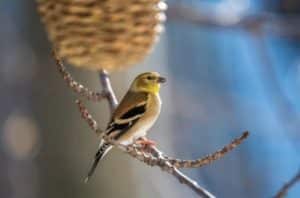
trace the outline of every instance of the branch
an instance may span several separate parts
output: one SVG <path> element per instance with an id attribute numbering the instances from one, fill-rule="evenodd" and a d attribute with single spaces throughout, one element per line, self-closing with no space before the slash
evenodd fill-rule
<path id="1" fill-rule="evenodd" d="M 161 168 L 161 169 L 166 171 L 171 174 L 178 179 L 179 182 L 186 185 L 196 192 L 200 197 L 216 197 L 213 195 L 205 189 L 198 185 L 198 183 L 185 175 L 177 169 L 177 167 L 170 163 L 167 156 L 164 156 L 162 152 L 157 148 L 153 146 L 151 146 L 147 149 L 149 149 L 149 153 L 150 153 L 154 156 L 159 160 L 159 165 Z"/>
<path id="2" fill-rule="evenodd" d="M 281 198 L 285 197 L 289 189 L 298 182 L 300 181 L 300 169 L 297 174 L 281 188 L 278 192 L 274 197 L 275 198 Z"/>
<path id="3" fill-rule="evenodd" d="M 225 146 L 221 149 L 212 154 L 210 154 L 202 158 L 194 160 L 185 160 L 173 158 L 166 156 L 165 157 L 171 164 L 178 168 L 199 168 L 203 166 L 207 165 L 221 158 L 226 154 L 231 151 L 239 145 L 249 136 L 249 132 L 247 131 L 246 131 L 239 137 L 235 139 L 229 144 Z"/>
<path id="4" fill-rule="evenodd" d="M 106 93 L 107 99 L 108 100 L 111 112 L 111 115 L 117 107 L 118 103 L 118 102 L 115 95 L 110 82 L 107 72 L 105 70 L 101 70 L 99 74 L 100 80 L 102 87 L 104 93 Z"/>
<path id="5" fill-rule="evenodd" d="M 58 56 L 55 50 L 53 50 L 52 53 L 54 59 L 55 59 L 58 70 L 69 87 L 76 93 L 88 99 L 89 100 L 95 101 L 99 101 L 107 97 L 106 94 L 106 92 L 100 92 L 102 93 L 92 91 L 85 87 L 81 84 L 74 80 L 71 75 L 66 69 L 61 60 Z"/>

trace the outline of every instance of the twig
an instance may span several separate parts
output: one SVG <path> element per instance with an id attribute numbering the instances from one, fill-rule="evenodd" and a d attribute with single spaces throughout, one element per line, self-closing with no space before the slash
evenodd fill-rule
<path id="1" fill-rule="evenodd" d="M 180 181 L 179 182 L 188 186 L 197 193 L 200 197 L 211 198 L 216 197 L 213 195 L 208 191 L 204 188 L 199 185 L 198 183 L 187 176 L 185 175 L 176 168 L 169 163 L 168 161 L 164 160 L 162 160 L 163 163 L 164 161 L 165 167 L 169 168 L 166 170 Z"/>
<path id="2" fill-rule="evenodd" d="M 61 60 L 58 56 L 55 50 L 54 51 L 53 49 L 52 54 L 56 62 L 57 67 L 64 80 L 65 80 L 68 86 L 76 93 L 84 97 L 85 97 L 89 100 L 95 101 L 99 101 L 107 97 L 106 94 L 106 92 L 100 92 L 102 93 L 92 91 L 85 87 L 81 84 L 74 80 L 71 75 L 66 69 Z"/>
<path id="3" fill-rule="evenodd" d="M 107 72 L 105 70 L 101 70 L 99 74 L 100 80 L 102 87 L 103 91 L 106 95 L 108 100 L 111 112 L 112 114 L 116 108 L 118 104 L 118 102 L 115 95 L 110 82 Z"/>
<path id="4" fill-rule="evenodd" d="M 300 181 L 300 169 L 297 174 L 289 181 L 284 185 L 283 186 L 274 197 L 275 198 L 281 198 L 285 197 L 289 189 L 298 182 Z"/>
<path id="5" fill-rule="evenodd" d="M 202 158 L 193 160 L 185 160 L 173 158 L 164 155 L 165 159 L 167 160 L 173 165 L 177 168 L 199 168 L 203 166 L 207 165 L 221 158 L 226 154 L 231 151 L 239 145 L 249 136 L 249 132 L 246 131 L 239 137 L 235 139 L 229 144 L 225 146 L 221 149 L 212 154 L 210 154 Z"/>
<path id="6" fill-rule="evenodd" d="M 202 187 L 195 181 L 185 175 L 177 169 L 177 167 L 170 163 L 169 159 L 168 161 L 168 156 L 164 156 L 162 152 L 157 148 L 153 146 L 149 147 L 149 152 L 159 160 L 159 162 L 161 169 L 166 171 L 171 174 L 179 180 L 179 182 L 188 186 L 192 189 L 201 197 L 216 197 Z"/>

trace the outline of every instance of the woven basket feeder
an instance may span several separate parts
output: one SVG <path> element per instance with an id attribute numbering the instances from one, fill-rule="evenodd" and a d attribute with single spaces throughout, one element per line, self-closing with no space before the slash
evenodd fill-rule
<path id="1" fill-rule="evenodd" d="M 38 8 L 43 22 L 46 26 L 49 38 L 53 43 L 57 50 L 58 55 L 74 66 L 96 70 L 105 69 L 110 71 L 123 69 L 141 61 L 149 53 L 159 34 L 163 28 L 162 23 L 165 19 L 164 12 L 167 6 L 164 2 L 157 0 L 37 0 L 38 4 Z"/>

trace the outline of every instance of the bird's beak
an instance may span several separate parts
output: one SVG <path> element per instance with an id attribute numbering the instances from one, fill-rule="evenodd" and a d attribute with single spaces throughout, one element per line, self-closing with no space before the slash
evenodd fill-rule
<path id="1" fill-rule="evenodd" d="M 157 82 L 160 83 L 165 83 L 166 82 L 166 78 L 162 77 L 158 77 Z"/>

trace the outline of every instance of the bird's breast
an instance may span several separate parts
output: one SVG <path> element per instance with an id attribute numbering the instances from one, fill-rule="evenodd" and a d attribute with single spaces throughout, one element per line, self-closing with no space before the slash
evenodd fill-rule
<path id="1" fill-rule="evenodd" d="M 122 144 L 131 144 L 135 140 L 146 135 L 148 131 L 154 124 L 158 117 L 160 113 L 161 107 L 161 101 L 159 95 L 154 95 L 151 94 L 148 99 L 146 111 L 144 114 L 131 129 L 129 129 L 123 137 L 121 141 Z"/>
<path id="2" fill-rule="evenodd" d="M 155 119 L 153 120 L 155 121 L 160 113 L 161 107 L 161 102 L 160 98 L 158 94 L 150 94 L 148 100 L 147 109 L 145 113 L 145 118 L 148 117 L 151 119 Z"/>

